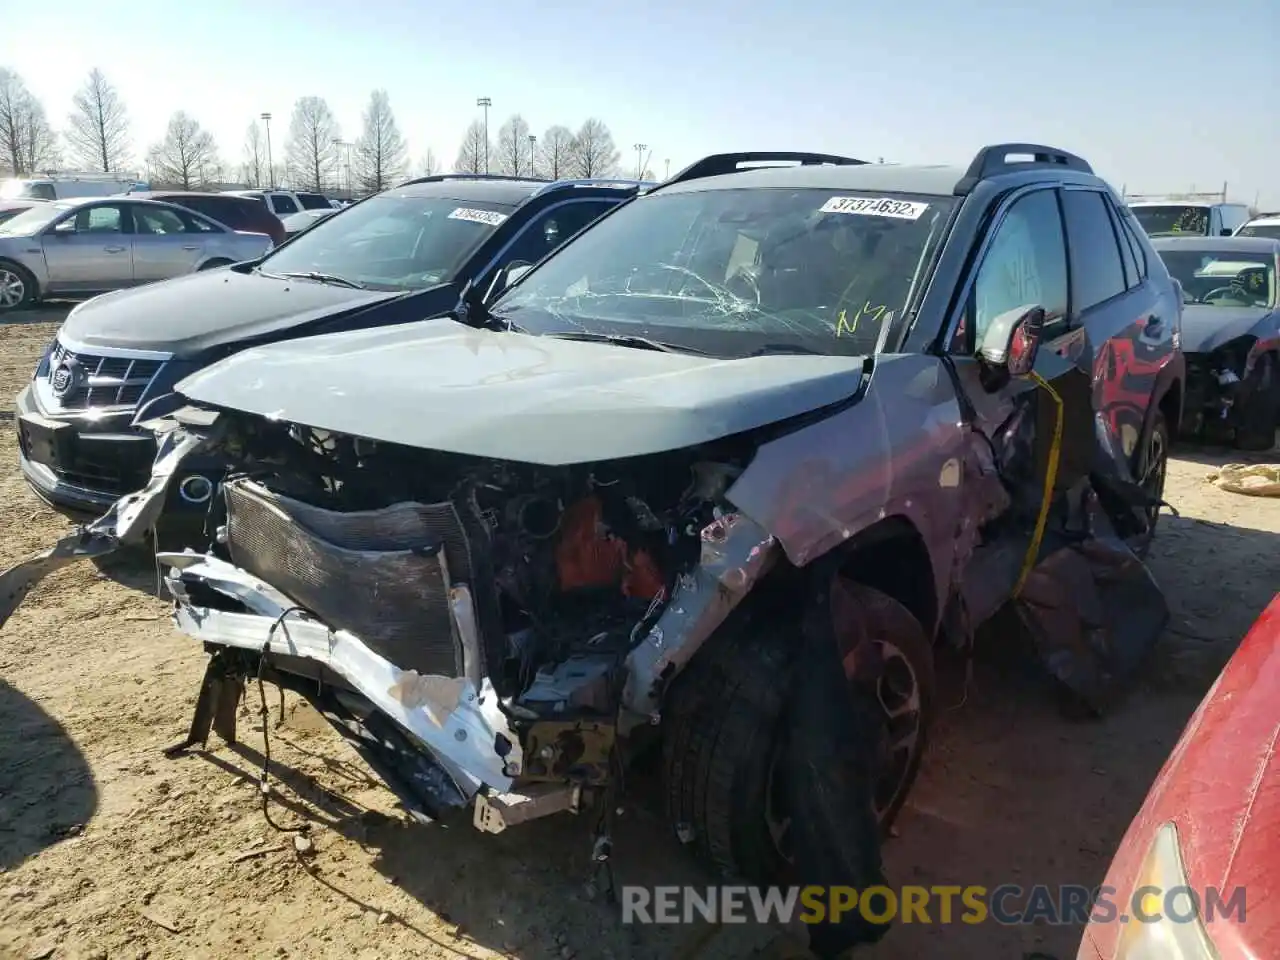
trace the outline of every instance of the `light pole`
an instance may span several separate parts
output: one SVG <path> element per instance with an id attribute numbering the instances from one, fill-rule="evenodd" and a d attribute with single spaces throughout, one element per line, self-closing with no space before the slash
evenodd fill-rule
<path id="1" fill-rule="evenodd" d="M 633 145 L 637 153 L 637 171 L 636 180 L 642 180 L 644 156 L 644 150 L 647 149 L 647 144 L 637 143 Z"/>
<path id="2" fill-rule="evenodd" d="M 488 115 L 489 108 L 493 105 L 490 97 L 479 97 L 476 102 L 478 106 L 483 108 L 484 114 L 484 171 L 487 176 L 489 172 L 489 138 Z"/>
<path id="3" fill-rule="evenodd" d="M 275 185 L 274 180 L 274 169 L 272 155 L 270 133 L 270 121 L 273 115 L 269 112 L 262 112 L 259 117 L 265 122 L 266 131 L 268 158 L 268 173 L 269 189 L 274 189 Z"/>
<path id="4" fill-rule="evenodd" d="M 349 196 L 352 192 L 352 182 L 350 164 L 350 152 L 351 143 L 339 138 L 335 138 L 331 141 L 341 152 L 341 156 L 339 162 L 339 186 L 341 189 L 342 177 L 342 169 L 345 164 L 346 176 L 346 189 Z"/>
<path id="5" fill-rule="evenodd" d="M 665 168 L 664 175 L 664 179 L 670 179 L 670 159 L 668 158 L 664 160 Z"/>
<path id="6" fill-rule="evenodd" d="M 528 138 L 530 153 L 530 176 L 536 176 L 536 143 L 537 139 L 536 135 L 530 134 Z"/>

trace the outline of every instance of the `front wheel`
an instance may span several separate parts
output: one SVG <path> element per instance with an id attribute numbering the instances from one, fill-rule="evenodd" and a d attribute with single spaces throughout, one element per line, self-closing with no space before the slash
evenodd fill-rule
<path id="1" fill-rule="evenodd" d="M 26 306 L 36 298 L 37 286 L 35 279 L 26 269 L 15 263 L 8 261 L 0 261 L 0 314 Z"/>
<path id="2" fill-rule="evenodd" d="M 862 890 L 884 883 L 880 845 L 918 773 L 935 704 L 932 649 L 920 624 L 903 606 L 878 590 L 837 578 L 828 601 L 837 641 L 821 630 L 811 642 L 798 637 L 793 625 L 771 621 L 726 625 L 673 686 L 667 701 L 664 748 L 667 813 L 681 842 L 692 844 L 700 859 L 719 874 L 761 884 L 846 886 Z M 868 920 L 856 911 L 839 920 L 810 926 L 810 947 L 820 956 L 834 956 L 855 943 L 877 940 L 887 929 L 887 922 Z"/>
<path id="3" fill-rule="evenodd" d="M 1266 354 L 1259 358 L 1246 382 L 1248 389 L 1244 392 L 1245 400 L 1242 408 L 1238 414 L 1238 425 L 1236 431 L 1236 444 L 1239 449 L 1247 451 L 1268 451 L 1274 446 L 1277 423 L 1280 418 L 1280 372 L 1272 354 Z"/>

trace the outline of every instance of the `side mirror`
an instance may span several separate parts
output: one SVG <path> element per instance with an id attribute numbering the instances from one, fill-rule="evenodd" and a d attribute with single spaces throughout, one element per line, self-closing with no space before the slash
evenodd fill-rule
<path id="1" fill-rule="evenodd" d="M 1034 367 L 1041 341 L 1045 319 L 1045 310 L 1038 305 L 1029 308 L 1020 307 L 996 317 L 986 331 L 978 350 L 978 356 L 986 367 L 1012 377 L 1023 377 L 1029 374 Z"/>
<path id="2" fill-rule="evenodd" d="M 76 225 L 74 217 L 60 222 L 56 224 L 53 231 L 55 235 L 64 237 L 74 235 L 76 231 Z"/>
<path id="3" fill-rule="evenodd" d="M 1220 236 L 1232 236 L 1233 232 L 1231 228 L 1224 227 L 1220 231 Z"/>

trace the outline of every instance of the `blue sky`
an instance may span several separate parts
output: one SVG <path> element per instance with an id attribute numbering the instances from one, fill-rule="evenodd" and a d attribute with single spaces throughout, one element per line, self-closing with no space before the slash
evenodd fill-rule
<path id="1" fill-rule="evenodd" d="M 1082 153 L 1112 184 L 1137 192 L 1220 189 L 1225 180 L 1235 198 L 1280 209 L 1280 4 L 1274 0 L 1132 0 L 1124 6 L 1099 0 L 962 3 L 946 0 L 870 4 L 832 0 L 751 5 L 735 0 L 660 0 L 618 5 L 557 0 L 535 5 L 500 2 L 431 5 L 403 0 L 239 2 L 192 5 L 137 0 L 114 8 L 86 0 L 60 0 L 29 16 L 5 17 L 0 63 L 18 71 L 60 127 L 87 70 L 98 65 L 124 95 L 132 120 L 136 155 L 161 136 L 169 114 L 183 108 L 213 132 L 226 159 L 240 162 L 245 128 L 259 113 L 270 110 L 277 161 L 294 99 L 311 93 L 328 99 L 349 139 L 358 136 L 361 110 L 374 87 L 386 88 L 416 164 L 429 147 L 450 165 L 479 95 L 492 97 L 491 129 L 520 111 L 537 134 L 555 122 L 575 127 L 590 115 L 608 122 L 626 162 L 634 163 L 636 141 L 652 146 L 651 168 L 660 175 L 709 152 L 738 149 L 809 149 L 906 162 L 966 162 L 984 142 L 1036 139 Z"/>

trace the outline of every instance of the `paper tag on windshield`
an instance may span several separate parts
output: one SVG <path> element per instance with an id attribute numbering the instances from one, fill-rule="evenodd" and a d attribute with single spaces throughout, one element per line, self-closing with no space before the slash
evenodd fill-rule
<path id="1" fill-rule="evenodd" d="M 491 226 L 498 226 L 507 219 L 507 215 L 502 213 L 480 209 L 460 207 L 455 209 L 448 215 L 448 219 L 456 219 L 485 224 Z"/>
<path id="2" fill-rule="evenodd" d="M 832 197 L 820 208 L 820 212 L 885 217 L 912 220 L 918 219 L 928 208 L 929 204 L 888 198 Z"/>

